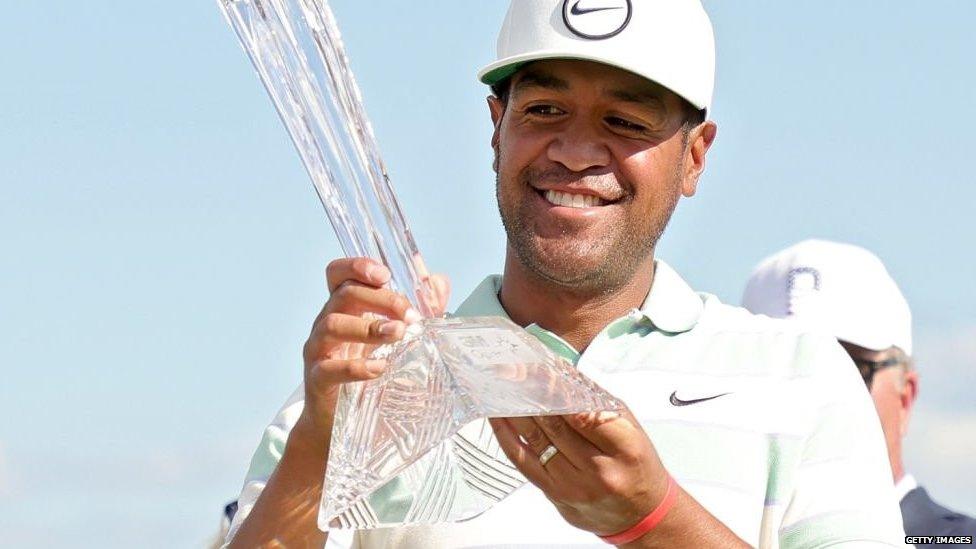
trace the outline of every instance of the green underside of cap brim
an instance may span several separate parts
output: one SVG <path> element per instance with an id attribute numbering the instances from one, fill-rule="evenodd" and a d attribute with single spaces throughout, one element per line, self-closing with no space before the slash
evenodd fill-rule
<path id="1" fill-rule="evenodd" d="M 610 65 L 635 74 L 658 84 L 670 90 L 670 87 L 624 66 L 596 57 L 590 57 L 579 55 L 567 55 L 556 53 L 539 54 L 520 56 L 510 62 L 495 68 L 483 74 L 480 79 L 481 83 L 491 86 L 496 84 L 513 75 L 526 65 L 535 61 L 554 59 L 560 59 L 590 61 Z M 690 103 L 696 108 L 708 110 L 706 106 L 698 104 L 672 89 L 672 91 Z"/>
<path id="2" fill-rule="evenodd" d="M 530 61 L 523 61 L 509 64 L 495 69 L 483 75 L 481 79 L 482 83 L 491 86 L 511 76 Z"/>

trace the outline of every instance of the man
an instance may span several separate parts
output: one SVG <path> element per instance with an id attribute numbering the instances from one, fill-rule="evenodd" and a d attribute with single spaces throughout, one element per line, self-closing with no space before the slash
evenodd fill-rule
<path id="1" fill-rule="evenodd" d="M 588 547 L 814 547 L 850 543 L 878 546 L 900 543 L 901 531 L 890 480 L 877 469 L 884 460 L 882 436 L 860 383 L 837 342 L 722 305 L 714 296 L 695 293 L 667 264 L 654 258 L 654 249 L 680 197 L 693 195 L 717 126 L 706 118 L 713 85 L 714 49 L 711 25 L 698 0 L 581 1 L 573 0 L 514 0 L 498 37 L 498 60 L 481 71 L 480 79 L 495 92 L 489 99 L 499 209 L 508 240 L 503 276 L 490 276 L 461 305 L 456 315 L 504 315 L 527 329 L 630 407 L 618 415 L 494 419 L 490 421 L 500 447 L 530 482 L 481 515 L 464 522 L 349 532 L 331 531 L 327 542 L 336 546 L 413 548 Z M 385 363 L 367 358 L 368 346 L 397 340 L 418 316 L 403 298 L 384 288 L 390 272 L 371 261 L 334 260 L 326 271 L 331 294 L 305 346 L 305 381 L 266 432 L 251 464 L 228 546 L 320 546 L 326 537 L 315 526 L 338 384 L 381 376 Z M 434 277 L 441 303 L 447 302 L 446 280 Z M 390 320 L 364 320 L 363 312 L 379 313 Z"/>
<path id="2" fill-rule="evenodd" d="M 748 281 L 742 304 L 752 312 L 807 323 L 834 335 L 854 361 L 873 399 L 885 437 L 893 479 L 900 502 L 905 532 L 909 536 L 976 536 L 976 520 L 939 506 L 905 469 L 902 458 L 902 445 L 918 390 L 918 374 L 913 367 L 912 350 L 911 315 L 908 303 L 878 257 L 866 250 L 856 246 L 820 240 L 807 240 L 776 253 L 759 264 Z"/>

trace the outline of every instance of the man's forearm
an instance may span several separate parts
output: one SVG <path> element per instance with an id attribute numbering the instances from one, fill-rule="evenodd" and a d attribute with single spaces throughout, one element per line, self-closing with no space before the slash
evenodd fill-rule
<path id="1" fill-rule="evenodd" d="M 751 547 L 738 537 L 723 523 L 717 519 L 688 494 L 679 488 L 678 498 L 670 512 L 653 530 L 631 543 L 619 546 L 623 549 L 647 549 L 670 548 L 746 548 Z"/>
<path id="2" fill-rule="evenodd" d="M 229 545 L 230 548 L 275 547 L 323 547 L 328 536 L 317 528 L 317 517 L 322 491 L 322 483 L 327 462 L 329 437 L 322 435 L 322 430 L 328 430 L 304 420 L 304 415 L 291 431 L 282 458 L 251 511 Z"/>

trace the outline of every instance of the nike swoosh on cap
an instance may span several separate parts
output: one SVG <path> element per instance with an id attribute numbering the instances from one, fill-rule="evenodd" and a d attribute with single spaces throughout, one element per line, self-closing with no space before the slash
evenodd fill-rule
<path id="1" fill-rule="evenodd" d="M 573 15 L 580 15 L 607 10 L 611 10 L 624 9 L 620 6 L 610 7 L 586 8 L 580 8 L 579 3 L 583 0 L 577 0 L 571 8 L 570 13 Z"/>
<path id="2" fill-rule="evenodd" d="M 725 396 L 732 393 L 723 393 L 716 395 L 702 398 L 686 400 L 681 399 L 677 397 L 676 390 L 670 396 L 670 403 L 675 406 L 685 406 L 689 405 L 703 402 L 718 398 L 722 396 Z"/>

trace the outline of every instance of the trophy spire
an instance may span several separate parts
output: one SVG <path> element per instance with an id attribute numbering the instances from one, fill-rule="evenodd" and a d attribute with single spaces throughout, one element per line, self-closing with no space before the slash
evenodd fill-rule
<path id="1" fill-rule="evenodd" d="M 392 288 L 407 296 L 414 307 L 426 317 L 432 316 L 430 305 L 433 294 L 427 279 L 428 273 L 393 190 L 362 101 L 362 96 L 351 71 L 338 28 L 326 3 L 316 0 L 219 0 L 225 15 L 245 48 L 294 143 L 339 239 L 344 253 L 350 257 L 372 257 L 387 265 L 392 273 Z"/>

